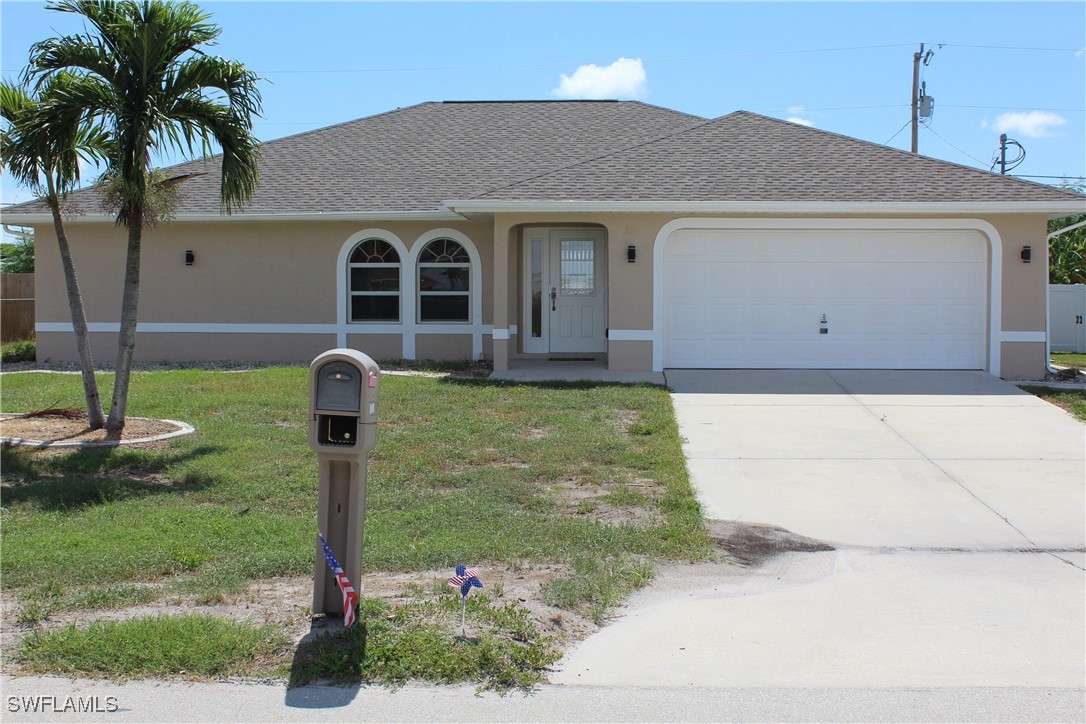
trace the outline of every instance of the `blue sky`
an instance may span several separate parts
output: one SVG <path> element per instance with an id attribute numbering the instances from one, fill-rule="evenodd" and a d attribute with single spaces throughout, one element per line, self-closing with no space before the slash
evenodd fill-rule
<path id="1" fill-rule="evenodd" d="M 1025 146 L 1027 156 L 1014 174 L 1082 178 L 1086 171 L 1086 2 L 846 3 L 415 3 L 201 2 L 225 31 L 215 52 L 248 65 L 263 77 L 264 115 L 256 134 L 265 141 L 430 100 L 502 100 L 594 96 L 633 98 L 709 118 L 742 109 L 908 150 L 909 98 L 913 55 L 921 42 L 936 50 L 923 75 L 936 109 L 928 127 L 920 130 L 920 153 L 987 170 L 1002 131 Z M 3 76 L 18 76 L 33 41 L 81 30 L 77 18 L 45 10 L 43 2 L 1 2 Z M 4 204 L 31 198 L 4 177 L 2 191 Z"/>

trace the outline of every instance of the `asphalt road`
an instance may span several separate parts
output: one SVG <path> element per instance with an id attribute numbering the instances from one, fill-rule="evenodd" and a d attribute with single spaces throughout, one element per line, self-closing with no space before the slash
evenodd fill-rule
<path id="1" fill-rule="evenodd" d="M 604 722 L 661 721 L 707 722 L 724 721 L 779 722 L 827 721 L 840 722 L 1082 722 L 1086 716 L 1081 688 L 742 688 L 573 686 L 547 685 L 531 695 L 479 693 L 468 687 L 407 686 L 395 691 L 384 688 L 305 687 L 287 692 L 282 686 L 217 683 L 177 683 L 137 682 L 124 684 L 43 677 L 3 677 L 4 722 L 454 722 Z M 102 712 L 26 711 L 36 703 L 39 708 L 85 707 Z"/>

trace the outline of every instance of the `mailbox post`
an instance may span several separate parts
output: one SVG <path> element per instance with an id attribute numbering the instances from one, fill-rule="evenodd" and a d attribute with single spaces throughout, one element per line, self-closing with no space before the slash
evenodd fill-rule
<path id="1" fill-rule="evenodd" d="M 309 444 L 318 457 L 319 487 L 317 510 L 318 526 L 340 562 L 348 579 L 356 588 L 360 586 L 367 478 L 367 456 L 376 443 L 377 407 L 380 369 L 371 358 L 355 350 L 339 348 L 322 353 L 310 365 Z M 318 541 L 316 549 L 313 601 L 313 613 L 342 613 L 343 599 Z"/>

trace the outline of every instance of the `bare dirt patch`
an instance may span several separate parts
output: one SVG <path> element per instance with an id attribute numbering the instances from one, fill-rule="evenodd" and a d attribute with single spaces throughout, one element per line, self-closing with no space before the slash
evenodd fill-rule
<path id="1" fill-rule="evenodd" d="M 295 645 L 312 633 L 335 628 L 336 620 L 310 616 L 313 581 L 308 575 L 254 581 L 248 587 L 218 603 L 197 603 L 195 597 L 168 590 L 169 583 L 148 584 L 162 588 L 161 600 L 114 609 L 84 609 L 54 612 L 36 623 L 18 622 L 20 603 L 12 592 L 4 591 L 2 603 L 3 662 L 7 671 L 18 670 L 18 654 L 24 637 L 34 631 L 51 630 L 73 624 L 80 626 L 99 621 L 116 621 L 147 616 L 193 614 L 211 615 L 257 626 L 266 624 L 280 628 Z M 484 565 L 478 566 L 485 593 L 526 608 L 539 631 L 553 638 L 563 650 L 600 629 L 591 620 L 572 612 L 550 606 L 543 602 L 541 590 L 545 583 L 567 573 L 569 568 L 559 565 L 538 565 L 522 568 L 505 565 Z M 358 588 L 361 596 L 381 598 L 394 606 L 441 596 L 459 596 L 459 592 L 447 585 L 452 570 L 431 570 L 419 572 L 369 573 L 363 575 Z"/>
<path id="2" fill-rule="evenodd" d="M 616 504 L 611 498 L 612 493 L 622 490 L 630 490 L 646 497 L 646 504 L 651 499 L 657 486 L 654 480 L 640 478 L 632 483 L 613 481 L 602 484 L 598 484 L 575 477 L 556 482 L 552 487 L 568 513 L 575 515 L 585 515 L 602 522 L 618 525 L 632 525 L 647 527 L 658 524 L 664 519 L 658 510 L 633 503 L 627 504 Z"/>
<path id="3" fill-rule="evenodd" d="M 636 410 L 620 408 L 613 410 L 611 422 L 619 431 L 625 434 L 629 434 L 631 426 L 638 422 L 640 418 L 640 413 Z"/>
<path id="4" fill-rule="evenodd" d="M 547 428 L 535 426 L 530 426 L 525 432 L 525 437 L 530 440 L 536 440 L 541 439 L 549 434 L 549 430 Z"/>
<path id="5" fill-rule="evenodd" d="M 21 414 L 0 413 L 0 437 L 49 442 L 74 442 L 95 443 L 116 442 L 117 438 L 111 438 L 104 429 L 92 430 L 88 427 L 85 414 L 73 408 L 61 408 Z M 132 440 L 153 437 L 179 431 L 181 427 L 175 423 L 165 420 L 138 418 L 127 418 L 119 440 Z"/>

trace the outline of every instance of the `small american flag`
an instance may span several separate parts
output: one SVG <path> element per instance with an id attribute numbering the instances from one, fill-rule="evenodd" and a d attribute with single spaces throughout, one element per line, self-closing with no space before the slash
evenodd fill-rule
<path id="1" fill-rule="evenodd" d="M 472 587 L 477 587 L 481 588 L 484 586 L 478 578 L 479 569 L 473 568 L 467 568 L 464 564 L 456 565 L 456 574 L 449 580 L 448 585 L 455 588 L 459 588 L 461 593 L 462 597 L 466 597 Z"/>
<path id="2" fill-rule="evenodd" d="M 349 627 L 355 622 L 355 606 L 358 602 L 359 598 L 322 534 L 318 533 L 319 538 L 329 565 L 343 594 L 343 606 L 344 626 Z"/>

